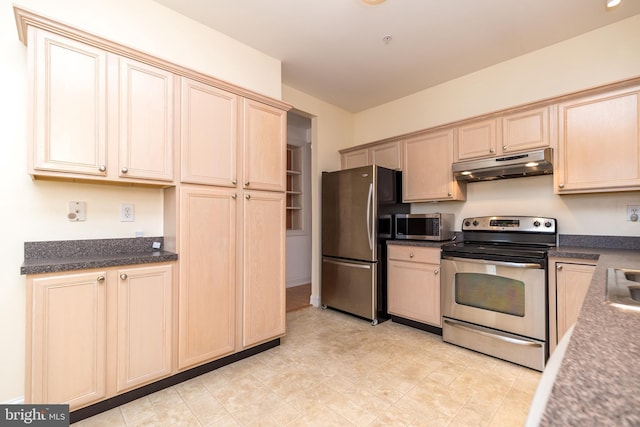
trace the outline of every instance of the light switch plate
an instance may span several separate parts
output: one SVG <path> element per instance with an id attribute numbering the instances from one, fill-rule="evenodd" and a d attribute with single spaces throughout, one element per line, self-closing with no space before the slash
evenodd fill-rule
<path id="1" fill-rule="evenodd" d="M 86 206 L 85 202 L 79 201 L 70 201 L 69 204 L 67 217 L 71 222 L 85 221 L 86 210 Z"/>

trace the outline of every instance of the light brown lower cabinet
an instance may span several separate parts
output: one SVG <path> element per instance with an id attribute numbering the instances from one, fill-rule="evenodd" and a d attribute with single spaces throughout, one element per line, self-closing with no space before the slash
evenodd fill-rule
<path id="1" fill-rule="evenodd" d="M 144 265 L 27 276 L 27 344 L 25 403 L 50 403 L 69 404 L 72 411 L 170 375 L 172 363 L 172 306 L 173 262 Z"/>
<path id="2" fill-rule="evenodd" d="M 441 250 L 436 248 L 413 246 L 389 245 L 388 250 L 388 312 L 393 315 L 438 327 L 442 327 L 440 299 L 440 260 Z"/>
<path id="3" fill-rule="evenodd" d="M 554 350 L 558 343 L 567 331 L 577 320 L 585 297 L 591 282 L 595 268 L 595 261 L 568 259 L 558 259 L 550 258 L 549 263 L 549 328 L 550 354 Z"/>

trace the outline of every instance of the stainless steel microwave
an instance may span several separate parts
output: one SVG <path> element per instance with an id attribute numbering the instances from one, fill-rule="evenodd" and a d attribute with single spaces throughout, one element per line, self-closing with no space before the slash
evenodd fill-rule
<path id="1" fill-rule="evenodd" d="M 433 213 L 429 214 L 395 214 L 395 239 L 422 240 L 442 241 L 452 239 L 454 235 L 453 229 L 454 219 L 454 215 L 449 213 Z"/>

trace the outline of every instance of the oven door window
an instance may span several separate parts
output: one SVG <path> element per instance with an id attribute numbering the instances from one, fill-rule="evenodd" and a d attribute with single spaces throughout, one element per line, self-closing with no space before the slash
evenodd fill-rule
<path id="1" fill-rule="evenodd" d="M 525 283 L 519 280 L 500 276 L 480 273 L 455 273 L 455 302 L 459 304 L 468 306 L 521 317 L 525 316 Z"/>

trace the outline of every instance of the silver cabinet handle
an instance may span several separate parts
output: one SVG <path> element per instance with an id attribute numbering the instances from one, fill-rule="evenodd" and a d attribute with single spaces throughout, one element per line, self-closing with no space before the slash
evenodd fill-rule
<path id="1" fill-rule="evenodd" d="M 445 323 L 451 326 L 484 336 L 498 340 L 508 342 L 514 344 L 525 346 L 534 347 L 542 347 L 542 344 L 535 342 L 503 335 L 496 333 L 490 333 L 483 330 L 478 329 L 472 325 L 464 324 L 454 320 L 448 319 L 443 319 Z"/>
<path id="2" fill-rule="evenodd" d="M 237 199 L 237 194 L 234 193 L 232 196 L 232 199 Z"/>
<path id="3" fill-rule="evenodd" d="M 128 173 L 128 168 L 126 167 L 122 167 L 121 170 L 122 173 L 124 174 Z"/>
<path id="4" fill-rule="evenodd" d="M 105 281 L 105 277 L 101 275 L 99 276 L 98 276 L 96 280 L 100 283 L 103 283 Z"/>
<path id="5" fill-rule="evenodd" d="M 439 270 L 434 270 L 434 275 L 438 275 L 439 274 Z"/>
<path id="6" fill-rule="evenodd" d="M 106 170 L 106 166 L 104 165 L 100 165 L 98 169 L 99 169 L 100 172 L 105 172 Z"/>
<path id="7" fill-rule="evenodd" d="M 501 148 L 503 148 L 503 151 L 507 151 L 508 150 L 508 146 L 505 145 Z"/>
<path id="8" fill-rule="evenodd" d="M 128 276 L 126 275 L 128 274 L 123 273 L 120 275 L 120 279 L 125 280 L 126 280 Z"/>
<path id="9" fill-rule="evenodd" d="M 414 256 L 414 253 L 410 253 L 409 256 L 411 258 L 415 257 Z"/>
<path id="10" fill-rule="evenodd" d="M 558 272 L 559 271 L 563 269 L 563 266 L 562 265 L 558 265 L 556 268 Z"/>
<path id="11" fill-rule="evenodd" d="M 560 185 L 559 183 L 559 188 L 564 188 L 565 185 L 562 183 Z"/>
<path id="12" fill-rule="evenodd" d="M 251 185 L 250 184 L 250 182 L 249 181 L 245 181 L 244 185 L 247 186 Z"/>
<path id="13" fill-rule="evenodd" d="M 237 183 L 237 179 L 233 179 L 232 182 L 233 185 L 236 185 Z"/>
<path id="14" fill-rule="evenodd" d="M 464 263 L 470 263 L 501 266 L 519 268 L 542 269 L 542 265 L 535 263 L 521 263 L 511 262 L 497 261 L 478 259 L 455 257 L 450 256 L 442 254 L 442 259 L 452 261 Z"/>
<path id="15" fill-rule="evenodd" d="M 245 197 L 247 200 L 251 198 L 251 195 L 249 194 L 248 193 Z"/>
<path id="16" fill-rule="evenodd" d="M 494 148 L 490 148 L 489 153 L 493 154 L 494 152 L 495 154 L 495 149 Z"/>

